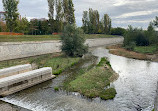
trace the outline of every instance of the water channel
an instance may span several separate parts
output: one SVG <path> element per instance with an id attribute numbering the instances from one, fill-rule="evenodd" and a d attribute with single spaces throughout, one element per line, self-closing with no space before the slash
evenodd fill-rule
<path id="1" fill-rule="evenodd" d="M 115 87 L 117 94 L 114 100 L 103 101 L 98 98 L 91 100 L 84 98 L 80 94 L 76 93 L 68 93 L 64 91 L 55 92 L 54 87 L 60 84 L 64 79 L 77 71 L 76 68 L 81 68 L 86 67 L 90 64 L 92 64 L 95 62 L 90 59 L 80 63 L 77 67 L 73 69 L 73 68 L 66 72 L 66 74 L 63 74 L 52 80 L 38 85 L 14 94 L 1 99 L 2 101 L 10 103 L 9 106 L 16 110 L 14 111 L 31 111 L 29 110 L 38 111 L 150 111 L 153 109 L 154 99 L 156 94 L 156 90 L 158 78 L 158 63 L 139 60 L 130 59 L 110 54 L 108 52 L 104 47 L 99 47 L 91 49 L 91 54 L 98 57 L 98 62 L 101 57 L 107 57 L 109 60 L 114 71 L 119 74 L 119 78 L 115 82 L 111 83 L 111 87 Z M 0 102 L 0 106 L 5 103 Z M 6 111 L 8 110 L 3 110 Z"/>

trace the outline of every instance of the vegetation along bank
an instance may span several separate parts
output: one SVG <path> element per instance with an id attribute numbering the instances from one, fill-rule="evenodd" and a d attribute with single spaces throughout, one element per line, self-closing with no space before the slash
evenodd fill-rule
<path id="1" fill-rule="evenodd" d="M 65 80 L 63 84 L 63 88 L 67 90 L 67 91 L 74 92 L 78 92 L 83 95 L 89 98 L 94 98 L 99 97 L 104 100 L 113 99 L 115 96 L 117 92 L 116 91 L 114 88 L 108 87 L 110 86 L 110 82 L 112 82 L 118 78 L 118 75 L 113 71 L 109 62 L 104 58 L 102 58 L 98 65 L 94 66 L 95 67 L 91 66 L 87 68 L 83 69 L 82 69 L 78 72 L 79 73 L 73 76 L 76 76 L 71 79 Z"/>

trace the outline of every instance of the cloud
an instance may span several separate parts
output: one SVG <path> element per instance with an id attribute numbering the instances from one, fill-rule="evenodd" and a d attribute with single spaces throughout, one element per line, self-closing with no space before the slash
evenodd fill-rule
<path id="1" fill-rule="evenodd" d="M 156 17 L 154 16 L 158 16 L 158 5 L 157 0 L 72 0 L 74 1 L 75 11 L 76 21 L 78 26 L 81 26 L 82 24 L 82 17 L 83 11 L 90 9 L 88 8 L 93 8 L 94 10 L 98 10 L 100 13 L 100 17 L 104 16 L 103 15 L 103 14 L 108 13 L 112 19 L 112 26 L 115 27 L 126 27 L 130 24 L 135 26 L 137 27 L 141 27 L 145 28 L 148 26 L 149 22 L 153 20 Z M 47 0 L 20 0 L 19 9 L 20 14 L 24 17 L 25 15 L 28 19 L 35 18 L 48 18 L 48 5 Z M 3 10 L 3 7 L 1 3 L 0 3 L 0 10 Z M 0 0 L 0 2 L 2 2 L 2 0 Z"/>

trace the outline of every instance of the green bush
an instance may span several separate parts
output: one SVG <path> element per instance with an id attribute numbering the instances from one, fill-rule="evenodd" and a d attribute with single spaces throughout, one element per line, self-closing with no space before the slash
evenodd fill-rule
<path id="1" fill-rule="evenodd" d="M 114 88 L 111 88 L 107 89 L 101 92 L 101 97 L 100 95 L 101 99 L 106 100 L 113 99 L 117 93 L 115 89 Z"/>
<path id="2" fill-rule="evenodd" d="M 126 29 L 118 27 L 116 28 L 112 28 L 111 31 L 111 35 L 119 35 L 123 36 L 125 34 L 126 30 Z"/>
<path id="3" fill-rule="evenodd" d="M 134 28 L 131 26 L 130 25 L 124 36 L 124 46 L 127 46 L 133 44 L 135 42 L 136 45 L 139 46 L 148 46 L 149 45 L 149 41 L 145 33 L 146 32 L 141 29 L 135 28 Z"/>
<path id="4" fill-rule="evenodd" d="M 54 91 L 59 91 L 59 87 L 54 87 Z"/>
<path id="5" fill-rule="evenodd" d="M 136 43 L 134 42 L 130 42 L 129 45 L 127 45 L 124 47 L 128 50 L 134 50 L 134 49 L 136 45 Z"/>
<path id="6" fill-rule="evenodd" d="M 62 50 L 66 55 L 71 56 L 77 56 L 79 57 L 86 53 L 88 50 L 88 46 L 86 46 L 84 45 L 85 41 L 83 30 L 80 30 L 82 29 L 75 27 L 77 26 L 68 24 L 64 29 L 63 33 L 61 37 L 62 41 Z"/>
<path id="7" fill-rule="evenodd" d="M 110 68 L 111 66 L 111 65 L 109 61 L 105 58 L 103 58 L 105 57 L 101 58 L 101 60 L 98 64 L 97 66 L 100 66 L 98 67 L 105 65 L 105 64 L 109 66 Z"/>

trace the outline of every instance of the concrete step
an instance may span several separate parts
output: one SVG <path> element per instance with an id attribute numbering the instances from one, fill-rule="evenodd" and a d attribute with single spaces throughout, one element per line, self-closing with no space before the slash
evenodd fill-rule
<path id="1" fill-rule="evenodd" d="M 22 73 L 27 72 L 32 70 L 32 68 L 31 64 L 27 64 L 23 65 L 20 65 L 7 68 L 1 69 L 0 70 L 0 78 L 8 77 L 14 75 L 16 75 Z"/>
<path id="2" fill-rule="evenodd" d="M 55 75 L 52 75 L 52 68 L 50 67 L 47 67 L 43 68 L 27 72 L 16 75 L 8 76 L 10 77 L 1 78 L 0 81 L 0 96 L 6 96 L 22 90 L 35 85 L 40 83 L 44 82 L 53 78 L 55 78 Z"/>

